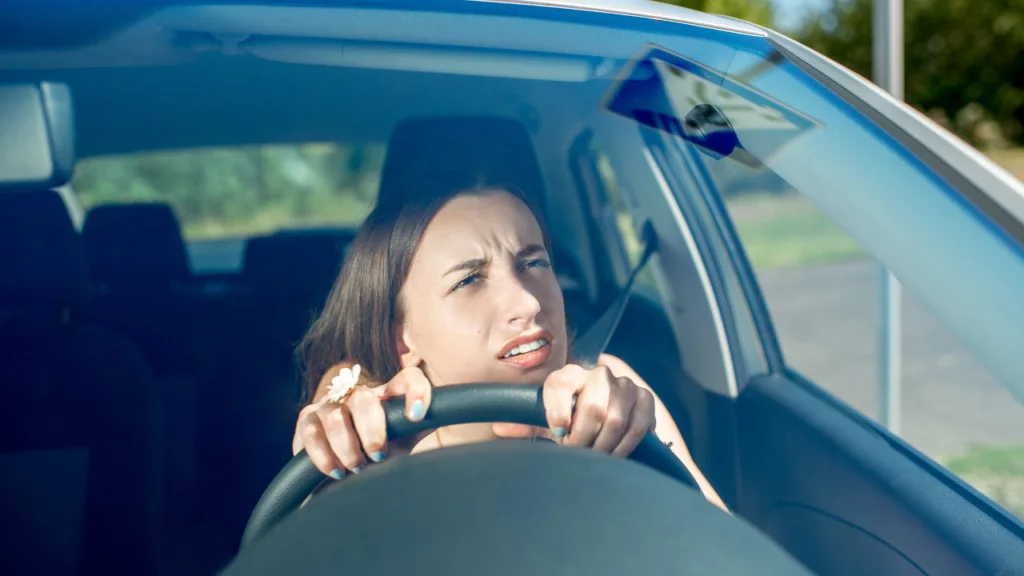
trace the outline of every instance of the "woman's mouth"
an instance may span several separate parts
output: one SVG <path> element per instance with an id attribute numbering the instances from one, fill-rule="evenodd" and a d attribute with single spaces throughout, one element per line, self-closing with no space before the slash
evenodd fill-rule
<path id="1" fill-rule="evenodd" d="M 507 346 L 503 354 L 499 357 L 502 362 L 523 369 L 531 369 L 543 365 L 551 355 L 551 340 L 549 336 L 543 335 L 518 343 L 513 342 L 511 346 Z"/>

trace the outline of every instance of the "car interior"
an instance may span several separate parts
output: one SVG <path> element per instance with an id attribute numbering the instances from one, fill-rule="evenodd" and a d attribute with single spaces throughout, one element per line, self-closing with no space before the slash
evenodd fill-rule
<path id="1" fill-rule="evenodd" d="M 5 37 L 42 49 L 0 53 L 0 119 L 19 130 L 0 130 L 0 458 L 4 471 L 3 538 L 24 544 L 0 558 L 0 573 L 211 574 L 233 559 L 251 512 L 274 477 L 290 460 L 295 419 L 304 399 L 293 351 L 330 289 L 355 230 L 351 226 L 281 229 L 232 240 L 227 267 L 200 262 L 204 247 L 188 238 L 173 205 L 160 199 L 89 206 L 79 227 L 73 201 L 74 164 L 116 155 L 274 143 L 336 142 L 381 145 L 385 151 L 376 202 L 400 201 L 401 188 L 440 166 L 470 168 L 498 175 L 541 201 L 551 232 L 571 330 L 582 334 L 619 295 L 632 264 L 595 148 L 604 150 L 623 185 L 624 212 L 655 227 L 661 248 L 649 266 L 656 282 L 636 288 L 607 350 L 632 366 L 666 402 L 696 461 L 732 511 L 814 572 L 832 574 L 1009 574 L 1024 571 L 1024 526 L 975 490 L 786 367 L 754 277 L 714 190 L 688 171 L 697 153 L 601 108 L 615 74 L 568 79 L 579 64 L 545 52 L 504 77 L 488 70 L 544 35 L 520 34 L 527 18 L 510 17 L 503 38 L 523 38 L 524 45 L 476 61 L 450 46 L 424 60 L 408 57 L 419 46 L 392 40 L 351 52 L 359 65 L 336 65 L 337 45 L 296 42 L 309 25 L 325 35 L 389 29 L 390 21 L 333 8 L 291 19 L 291 7 L 186 7 L 151 22 L 133 11 L 61 40 L 81 49 L 62 52 L 25 33 Z M 681 51 L 727 43 L 721 30 L 658 21 L 647 30 L 629 18 L 602 14 L 570 32 L 598 42 L 612 66 L 639 49 L 638 34 Z M 547 469 L 577 480 L 592 462 L 575 455 Z M 730 526 L 710 520 L 706 535 L 695 529 L 686 545 L 730 537 Z M 674 542 L 636 537 L 637 555 L 672 552 Z M 264 30 L 247 56 L 239 57 L 238 27 Z M 380 493 L 354 487 L 342 510 L 369 505 Z M 493 464 L 495 487 L 514 475 L 496 454 L 477 461 Z M 678 495 L 666 487 L 659 522 L 674 519 Z M 326 500 L 303 517 L 337 512 L 342 500 Z M 427 45 L 451 23 L 441 19 L 418 40 Z M 607 482 L 647 482 L 632 467 Z M 295 549 L 297 534 L 284 531 L 274 550 Z M 511 500 L 492 510 L 531 510 L 527 502 Z M 747 535 L 735 536 L 735 551 L 753 546 Z M 497 21 L 513 6 L 487 6 Z M 592 498 L 583 489 L 551 496 Z M 623 526 L 645 530 L 621 510 Z M 657 503 L 646 502 L 643 514 L 659 514 Z M 599 532 L 602 517 L 581 523 Z M 755 41 L 747 29 L 736 45 Z M 508 568 L 530 554 L 506 558 Z M 448 499 L 430 503 L 439 514 Z"/>
<path id="2" fill-rule="evenodd" d="M 27 390 L 48 390 L 55 396 L 31 400 L 59 413 L 84 407 L 98 436 L 89 439 L 105 450 L 124 449 L 154 457 L 144 470 L 110 470 L 120 478 L 116 492 L 125 502 L 151 501 L 162 515 L 159 528 L 142 529 L 142 523 L 153 519 L 144 507 L 124 508 L 123 517 L 110 513 L 110 492 L 88 495 L 86 532 L 107 534 L 104 546 L 83 542 L 85 566 L 107 566 L 102 559 L 117 556 L 128 566 L 139 565 L 146 549 L 168 534 L 173 541 L 214 548 L 213 567 L 230 557 L 252 508 L 269 482 L 290 457 L 291 434 L 304 395 L 294 359 L 294 348 L 330 289 L 354 229 L 287 230 L 246 239 L 242 269 L 232 274 L 194 275 L 178 220 L 170 205 L 158 202 L 104 204 L 89 208 L 80 231 L 76 230 L 58 192 L 28 186 L 7 190 L 0 196 L 5 222 L 4 253 L 19 266 L 6 279 L 6 340 L 20 345 L 5 348 L 4 381 L 36 381 Z M 547 197 L 536 153 L 524 125 L 515 119 L 489 116 L 411 118 L 396 125 L 389 138 L 378 202 L 397 202 L 404 186 L 441 165 L 469 167 L 516 185 L 542 202 Z M 633 298 L 608 352 L 626 359 L 639 373 L 660 382 L 667 371 L 683 379 L 677 346 L 657 299 L 642 291 Z M 556 247 L 555 264 L 565 286 L 566 310 L 573 331 L 585 330 L 600 310 L 601 301 L 590 300 L 573 254 Z M 138 559 L 112 553 L 122 533 L 140 541 Z M 91 399 L 64 397 L 60 382 L 66 369 L 76 376 L 75 394 L 91 390 Z M 95 382 L 108 379 L 107 371 L 121 372 L 110 395 L 95 395 Z M 43 445 L 56 447 L 73 439 L 61 427 Z M 661 342 L 656 347 L 627 335 L 640 327 Z M 46 254 L 46 269 L 27 264 Z M 110 416 L 91 408 L 100 404 L 118 412 Z M 13 398 L 3 404 L 10 409 L 27 401 Z M 104 478 L 87 484 L 115 487 Z M 11 415 L 7 423 L 33 421 Z M 13 431 L 4 438 L 23 438 L 25 433 Z M 135 411 L 137 405 L 149 406 L 151 413 Z M 124 445 L 118 439 L 122 433 L 133 439 Z M 605 285 L 604 298 L 617 286 Z M 33 371 L 42 364 L 53 371 Z"/>

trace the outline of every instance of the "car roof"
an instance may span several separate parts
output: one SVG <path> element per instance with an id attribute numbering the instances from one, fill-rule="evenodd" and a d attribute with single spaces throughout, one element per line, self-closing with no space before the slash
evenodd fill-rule
<path id="1" fill-rule="evenodd" d="M 73 0 L 36 0 L 30 3 L 19 3 L 16 9 L 9 5 L 0 9 L 0 50 L 11 48 L 34 50 L 58 49 L 88 45 L 101 40 L 150 15 L 170 7 L 196 5 L 259 5 L 289 7 L 315 6 L 328 7 L 345 7 L 412 8 L 456 6 L 460 4 L 497 4 L 552 7 L 632 16 L 685 23 L 748 34 L 764 35 L 766 30 L 757 25 L 734 18 L 651 0 L 476 0 L 472 2 L 457 0 L 403 0 L 384 2 L 362 2 L 299 0 L 222 0 L 215 2 L 208 0 L 150 0 L 77 2 Z"/>
<path id="2" fill-rule="evenodd" d="M 266 2 L 238 3 L 177 2 L 140 0 L 82 15 L 81 26 L 70 36 L 85 44 L 69 48 L 67 39 L 48 45 L 42 40 L 64 31 L 63 18 L 53 25 L 30 9 L 22 17 L 21 40 L 8 39 L 0 47 L 0 79 L 33 80 L 44 77 L 67 82 L 75 95 L 79 124 L 79 157 L 151 150 L 301 141 L 384 142 L 397 121 L 417 114 L 418 104 L 407 96 L 408 70 L 384 71 L 344 66 L 295 66 L 288 53 L 249 59 L 223 57 L 233 42 L 250 36 L 299 42 L 303 39 L 422 44 L 464 44 L 469 50 L 480 48 L 550 54 L 560 58 L 630 58 L 637 33 L 598 28 L 548 17 L 550 8 L 607 13 L 612 17 L 668 21 L 750 40 L 763 32 L 751 24 L 658 3 L 633 0 L 544 2 L 444 2 L 459 10 L 422 16 L 442 26 L 393 27 L 391 9 L 435 7 L 439 4 L 423 2 L 357 3 Z M 548 118 L 572 116 L 547 105 L 572 99 L 592 111 L 603 95 L 602 83 L 557 81 L 545 76 L 529 79 L 426 74 L 413 77 L 432 114 L 476 113 L 490 115 L 508 114 L 508 95 L 547 111 Z M 576 41 L 552 39 L 556 34 L 523 34 L 508 30 L 532 30 L 540 21 L 549 31 L 570 30 Z M 305 98 L 309 105 L 282 115 L 263 114 L 257 122 L 249 121 L 257 110 L 281 109 Z M 480 24 L 500 26 L 503 33 L 480 36 Z M 211 86 L 181 97 L 176 86 Z M 25 41 L 20 50 L 3 50 L 15 41 Z M 498 18 L 489 19 L 483 7 L 498 10 Z M 541 20 L 524 20 L 524 10 Z M 365 113 L 354 115 L 350 111 L 362 107 Z M 226 93 L 239 102 L 224 102 Z M 38 31 L 31 39 L 24 28 Z"/>

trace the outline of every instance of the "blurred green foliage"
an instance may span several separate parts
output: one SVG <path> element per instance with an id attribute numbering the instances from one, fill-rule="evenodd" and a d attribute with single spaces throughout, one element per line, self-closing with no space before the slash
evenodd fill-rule
<path id="1" fill-rule="evenodd" d="M 331 144 L 281 145 L 160 152 L 86 160 L 78 164 L 73 185 L 85 208 L 108 202 L 164 201 L 171 204 L 181 220 L 187 236 L 193 238 L 257 234 L 273 231 L 282 226 L 356 225 L 364 219 L 373 205 L 384 157 L 383 146 L 342 146 Z"/>
<path id="2" fill-rule="evenodd" d="M 773 12 L 770 0 L 658 0 L 663 2 L 709 13 L 730 16 L 769 27 L 773 26 Z"/>
<path id="3" fill-rule="evenodd" d="M 1024 143 L 1024 0 L 904 0 L 905 40 L 905 99 L 976 146 L 990 148 Z M 868 78 L 872 77 L 872 0 L 831 0 L 828 10 L 810 19 L 796 36 L 799 40 Z"/>

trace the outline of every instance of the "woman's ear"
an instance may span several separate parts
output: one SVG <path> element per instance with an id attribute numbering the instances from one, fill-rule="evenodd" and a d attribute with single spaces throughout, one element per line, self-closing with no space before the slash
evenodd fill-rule
<path id="1" fill-rule="evenodd" d="M 415 346 L 408 337 L 404 324 L 399 324 L 396 329 L 397 349 L 402 369 L 406 368 L 418 366 L 422 363 L 422 359 L 417 352 Z"/>

